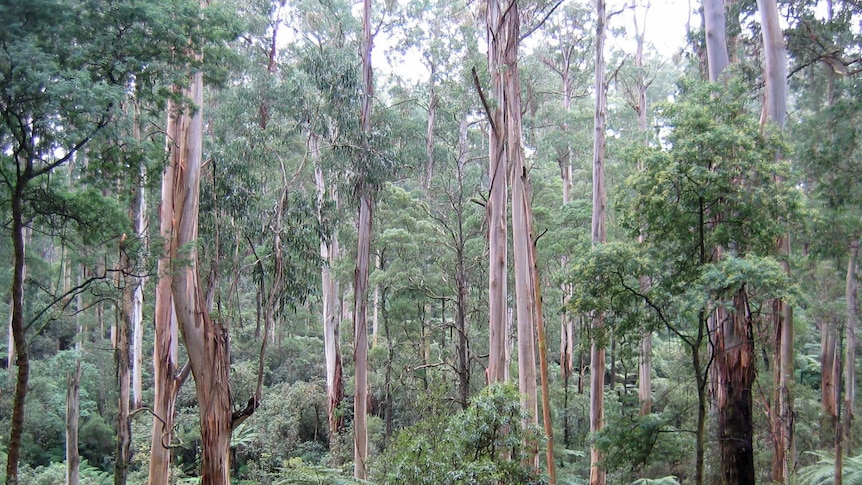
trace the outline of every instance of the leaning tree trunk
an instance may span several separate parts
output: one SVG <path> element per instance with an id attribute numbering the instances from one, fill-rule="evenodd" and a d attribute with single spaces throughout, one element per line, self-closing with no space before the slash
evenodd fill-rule
<path id="1" fill-rule="evenodd" d="M 79 411 L 80 407 L 80 361 L 78 361 L 74 372 L 70 372 L 67 379 L 66 420 L 66 485 L 79 485 L 79 473 L 80 457 L 78 447 Z"/>
<path id="2" fill-rule="evenodd" d="M 595 97 L 593 177 L 591 236 L 593 246 L 606 243 L 605 210 L 606 199 L 605 186 L 605 173 L 604 168 L 606 135 L 605 131 L 606 99 L 607 95 L 604 72 L 605 67 L 604 50 L 607 17 L 604 0 L 596 0 L 597 19 L 596 34 Z M 598 334 L 602 332 L 604 315 L 597 311 L 593 316 L 593 338 L 590 355 L 590 431 L 593 435 L 602 429 L 604 418 L 604 400 L 605 348 L 599 344 Z M 605 485 L 606 473 L 600 466 L 602 456 L 596 445 L 592 442 L 590 461 L 590 485 Z"/>

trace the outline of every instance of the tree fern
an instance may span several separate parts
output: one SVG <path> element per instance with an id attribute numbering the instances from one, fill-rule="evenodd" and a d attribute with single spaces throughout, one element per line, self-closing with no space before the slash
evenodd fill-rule
<path id="1" fill-rule="evenodd" d="M 831 485 L 834 481 L 835 477 L 834 472 L 835 460 L 834 456 L 825 452 L 813 452 L 819 459 L 817 463 L 803 468 L 798 475 L 799 480 L 802 485 Z M 842 474 L 842 482 L 846 485 L 862 485 L 862 455 L 858 455 L 854 457 L 846 456 L 843 459 Z"/>

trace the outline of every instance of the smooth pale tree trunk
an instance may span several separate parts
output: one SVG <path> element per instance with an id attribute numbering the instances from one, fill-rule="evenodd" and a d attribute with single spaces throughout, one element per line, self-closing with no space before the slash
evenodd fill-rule
<path id="1" fill-rule="evenodd" d="M 330 447 L 337 443 L 337 436 L 343 425 L 343 416 L 338 412 L 338 408 L 344 396 L 342 361 L 340 346 L 340 320 L 338 316 L 338 289 L 336 281 L 332 273 L 332 269 L 338 255 L 338 243 L 334 230 L 329 240 L 321 239 L 320 246 L 320 253 L 323 264 L 321 271 L 321 293 L 327 397 L 327 409 L 330 437 Z M 318 201 L 318 220 L 323 223 L 323 216 L 322 209 L 327 199 L 327 189 L 322 169 L 320 165 L 319 140 L 313 132 L 309 137 L 309 151 L 315 163 L 315 178 Z"/>
<path id="2" fill-rule="evenodd" d="M 820 324 L 821 340 L 821 352 L 820 356 L 821 370 L 821 413 L 823 417 L 820 428 L 821 446 L 825 448 L 834 445 L 839 422 L 838 405 L 841 375 L 840 353 L 838 351 L 838 339 L 835 329 L 826 320 Z"/>
<path id="3" fill-rule="evenodd" d="M 506 327 L 508 314 L 507 301 L 507 240 L 508 236 L 507 217 L 508 192 L 505 138 L 503 131 L 503 107 L 501 102 L 489 116 L 491 126 L 489 132 L 489 164 L 490 192 L 486 207 L 488 221 L 489 255 L 489 342 L 488 383 L 507 381 L 507 357 Z M 488 60 L 494 100 L 503 100 L 502 63 L 503 41 L 498 31 L 502 16 L 500 0 L 488 0 L 486 19 L 488 50 Z"/>
<path id="4" fill-rule="evenodd" d="M 129 327 L 132 333 L 131 345 L 132 349 L 132 406 L 135 410 L 142 406 L 142 376 L 143 354 L 143 290 L 146 283 L 146 278 L 139 276 L 131 280 L 132 286 L 130 322 Z M 130 209 L 130 217 L 134 225 L 133 230 L 145 253 L 149 248 L 147 230 L 148 223 L 146 197 L 146 168 L 141 165 Z M 140 127 L 139 120 L 135 118 L 133 127 L 135 139 L 140 139 Z M 136 104 L 136 117 L 140 109 Z"/>
<path id="5" fill-rule="evenodd" d="M 80 457 L 78 447 L 78 441 L 80 398 L 80 361 L 78 361 L 74 372 L 69 372 L 67 380 L 66 415 L 66 485 L 78 485 L 80 480 L 79 470 L 80 466 Z"/>
<path id="6" fill-rule="evenodd" d="M 703 0 L 703 12 L 706 35 L 706 43 L 709 81 L 717 82 L 729 64 L 726 36 L 725 9 L 724 0 Z"/>
<path id="7" fill-rule="evenodd" d="M 505 131 L 507 161 L 512 171 L 512 230 L 516 301 L 518 347 L 519 390 L 522 398 L 522 409 L 524 413 L 525 428 L 538 425 L 535 342 L 534 338 L 536 307 L 532 260 L 531 208 L 528 173 L 525 166 L 521 141 L 521 103 L 517 61 L 520 25 L 518 2 L 513 0 L 502 17 L 495 35 L 503 42 L 501 64 L 503 73 L 502 82 L 505 96 L 496 101 L 503 106 L 504 126 L 497 126 L 498 130 Z M 536 443 L 527 443 L 529 461 L 537 461 Z"/>
<path id="8" fill-rule="evenodd" d="M 367 374 L 368 370 L 367 353 L 368 349 L 366 316 L 367 312 L 367 291 L 369 267 L 370 237 L 372 226 L 372 203 L 370 194 L 363 194 L 360 199 L 358 227 L 358 255 L 354 278 L 354 364 L 355 368 L 354 427 L 354 477 L 364 481 L 367 477 L 367 416 L 368 385 Z"/>
<path id="9" fill-rule="evenodd" d="M 153 376 L 154 380 L 153 423 L 148 477 L 150 485 L 167 485 L 170 481 L 171 444 L 175 409 L 175 401 L 181 382 L 179 378 L 181 372 L 178 363 L 178 330 L 171 288 L 171 273 L 170 252 L 172 236 L 172 224 L 174 217 L 173 184 L 175 169 L 180 162 L 179 132 L 177 106 L 172 102 L 168 102 L 167 139 L 168 163 L 162 176 L 161 199 L 159 206 L 159 230 L 160 238 L 163 242 L 162 252 L 158 262 L 158 280 L 156 288 L 154 310 Z"/>
<path id="10" fill-rule="evenodd" d="M 791 387 L 793 380 L 793 317 L 792 306 L 777 298 L 773 303 L 773 328 L 776 336 L 775 357 L 776 368 L 775 377 L 778 411 L 773 413 L 773 445 L 772 478 L 775 482 L 787 484 L 790 479 L 792 462 L 795 462 L 794 451 L 793 413 Z M 765 59 L 766 102 L 765 109 L 768 121 L 773 124 L 775 129 L 783 131 L 785 127 L 787 87 L 786 49 L 779 21 L 777 0 L 758 0 L 757 4 L 760 11 Z M 787 233 L 778 242 L 779 253 L 784 259 L 782 263 L 786 273 L 790 275 L 790 237 Z M 784 180 L 776 180 L 779 184 Z"/>
<path id="11" fill-rule="evenodd" d="M 203 132 L 203 80 L 201 71 L 192 74 L 188 91 L 184 93 L 196 108 L 193 112 L 179 115 L 179 144 L 182 170 L 174 170 L 173 188 L 174 215 L 170 257 L 178 264 L 174 268 L 171 286 L 178 325 L 189 357 L 191 371 L 194 377 L 200 415 L 201 437 L 201 485 L 220 485 L 229 483 L 229 445 L 232 426 L 232 405 L 229 384 L 229 354 L 227 329 L 211 319 L 199 281 L 196 246 L 197 238 Z"/>
<path id="12" fill-rule="evenodd" d="M 606 200 L 604 171 L 606 135 L 605 131 L 606 103 L 606 86 L 604 72 L 605 68 L 604 49 L 607 14 L 604 0 L 596 0 L 596 55 L 594 91 L 595 95 L 593 175 L 591 234 L 592 244 L 597 245 L 606 243 L 605 208 Z M 590 399 L 589 414 L 591 435 L 600 432 L 604 423 L 604 400 L 605 348 L 597 342 L 596 334 L 603 331 L 604 315 L 599 311 L 592 316 L 593 336 L 590 354 Z M 590 485 L 604 485 L 606 480 L 606 472 L 600 468 L 601 454 L 595 444 L 591 442 L 590 453 Z"/>
<path id="13" fill-rule="evenodd" d="M 370 243 L 372 227 L 372 189 L 366 180 L 368 174 L 362 173 L 357 192 L 359 199 L 359 207 L 357 227 L 357 259 L 354 277 L 354 310 L 353 314 L 354 332 L 354 366 L 355 370 L 354 423 L 354 477 L 364 481 L 367 477 L 367 459 L 368 455 L 367 438 L 368 369 L 367 354 L 368 350 L 367 331 L 368 281 L 370 257 Z M 363 0 L 362 23 L 363 32 L 361 58 L 363 84 L 364 89 L 361 103 L 360 126 L 364 138 L 363 157 L 371 157 L 369 142 L 371 134 L 371 122 L 373 87 L 371 56 L 373 39 L 371 31 L 371 0 Z"/>

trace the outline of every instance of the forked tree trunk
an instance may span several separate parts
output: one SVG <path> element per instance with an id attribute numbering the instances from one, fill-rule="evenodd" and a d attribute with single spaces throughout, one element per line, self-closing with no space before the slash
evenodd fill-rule
<path id="1" fill-rule="evenodd" d="M 507 377 L 507 354 L 506 327 L 508 315 L 507 310 L 507 207 L 508 193 L 505 137 L 503 131 L 503 107 L 501 102 L 495 108 L 490 118 L 489 143 L 489 164 L 490 192 L 486 207 L 486 216 L 488 221 L 489 255 L 489 342 L 488 383 L 505 381 Z M 499 29 L 502 16 L 500 0 L 488 0 L 486 21 L 488 49 L 488 60 L 494 99 L 504 100 L 502 77 L 503 55 L 504 44 Z"/>
<path id="2" fill-rule="evenodd" d="M 606 243 L 605 210 L 606 199 L 605 186 L 605 173 L 604 168 L 606 135 L 605 131 L 606 97 L 604 47 L 606 31 L 606 8 L 604 0 L 596 0 L 596 57 L 594 90 L 595 94 L 593 175 L 591 237 L 593 246 Z M 590 432 L 594 434 L 600 431 L 604 423 L 604 400 L 605 348 L 599 344 L 598 334 L 603 332 L 604 316 L 601 312 L 595 312 L 592 320 L 593 332 L 590 356 Z M 603 456 L 593 442 L 590 449 L 590 485 L 604 485 L 606 480 L 606 472 L 599 467 Z"/>
<path id="3" fill-rule="evenodd" d="M 80 458 L 78 447 L 79 411 L 80 407 L 80 361 L 77 361 L 76 370 L 68 374 L 67 385 L 66 412 L 66 485 L 78 485 L 80 480 L 79 472 Z"/>

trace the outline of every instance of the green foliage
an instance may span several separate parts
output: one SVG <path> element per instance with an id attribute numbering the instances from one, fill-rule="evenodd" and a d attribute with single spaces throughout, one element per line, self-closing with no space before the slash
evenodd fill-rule
<path id="1" fill-rule="evenodd" d="M 368 483 L 364 481 L 344 476 L 342 470 L 328 468 L 307 463 L 299 458 L 294 458 L 289 460 L 279 473 L 279 478 L 275 482 L 276 485 L 354 485 Z"/>
<path id="2" fill-rule="evenodd" d="M 819 458 L 817 463 L 803 468 L 798 475 L 798 479 L 802 485 L 828 485 L 834 483 L 835 477 L 835 457 L 824 452 L 814 452 L 813 454 Z M 862 484 L 862 455 L 855 456 L 844 456 L 842 459 L 842 483 L 849 485 L 858 485 Z"/>
<path id="3" fill-rule="evenodd" d="M 374 479 L 383 484 L 445 484 L 542 483 L 531 466 L 521 464 L 525 453 L 523 439 L 538 440 L 537 430 L 522 428 L 523 415 L 518 394 L 514 386 L 494 384 L 475 397 L 468 408 L 447 419 L 433 417 L 399 433 L 372 470 Z"/>
<path id="4" fill-rule="evenodd" d="M 34 468 L 26 467 L 22 467 L 19 472 L 19 482 L 31 485 L 53 485 L 65 483 L 66 473 L 66 464 L 62 462 L 53 462 L 46 466 L 42 466 Z M 113 476 L 111 473 L 90 465 L 86 460 L 82 460 L 80 464 L 79 473 L 80 485 L 108 485 L 113 483 Z"/>

